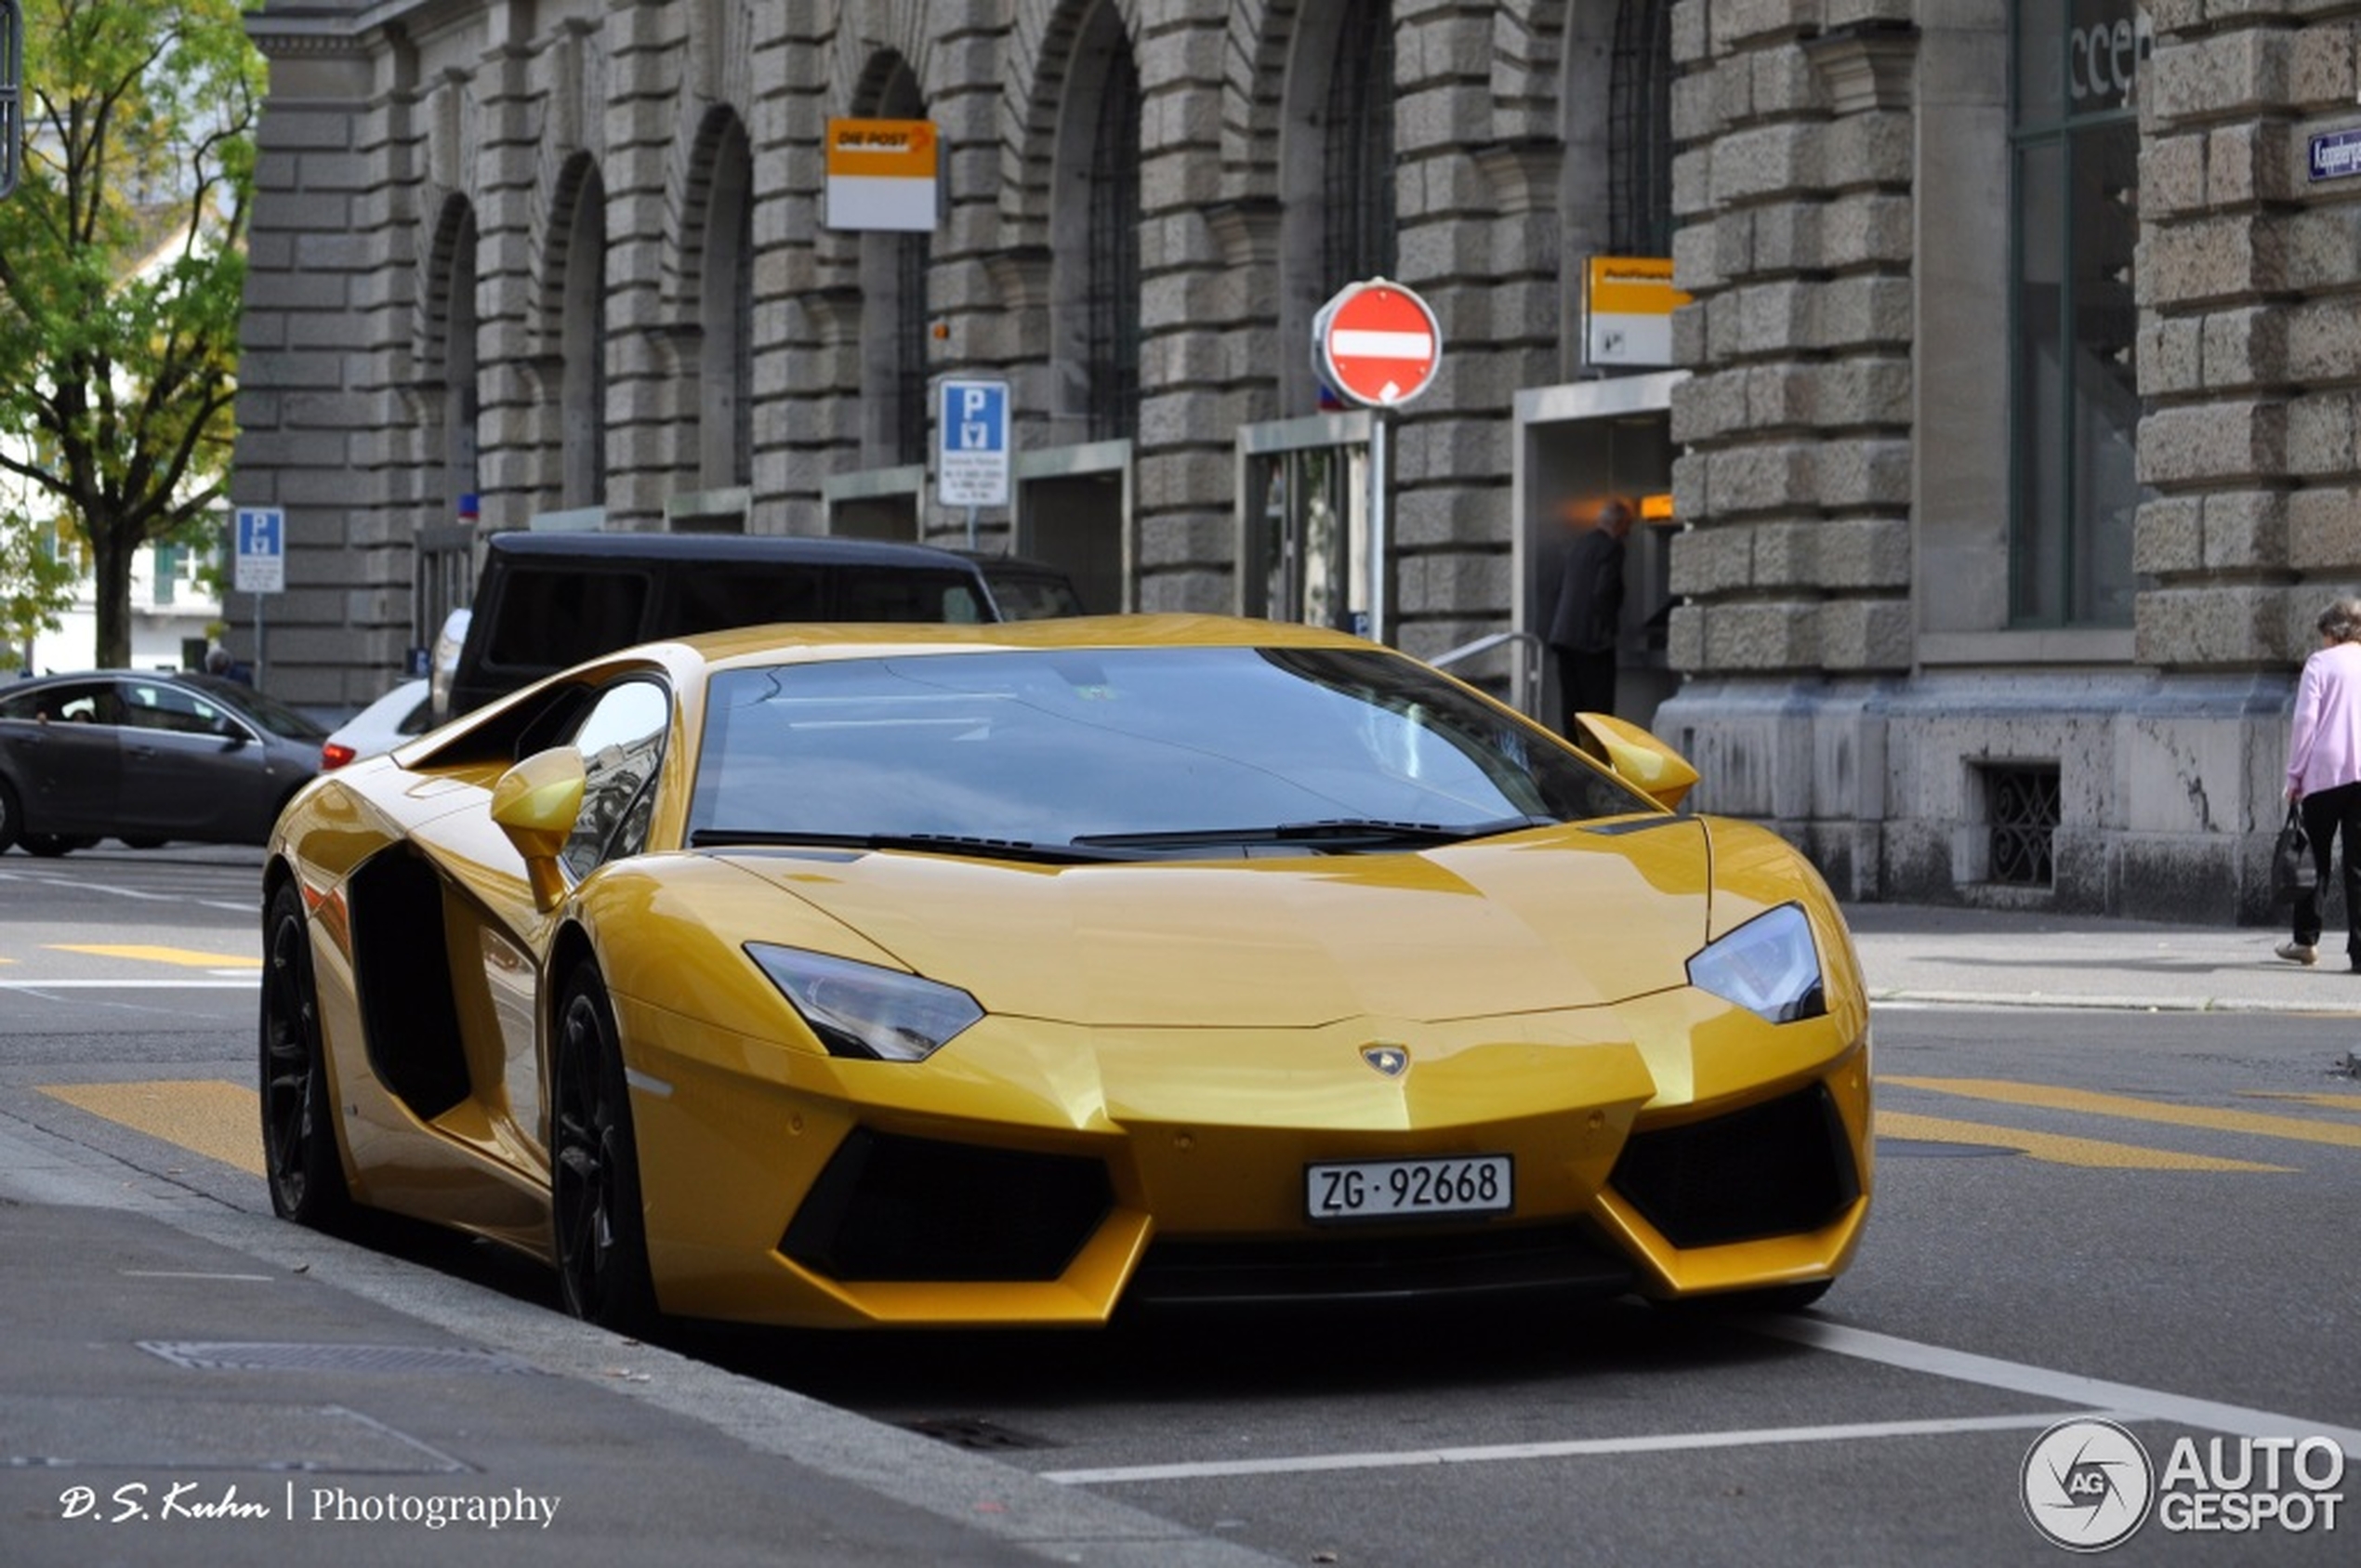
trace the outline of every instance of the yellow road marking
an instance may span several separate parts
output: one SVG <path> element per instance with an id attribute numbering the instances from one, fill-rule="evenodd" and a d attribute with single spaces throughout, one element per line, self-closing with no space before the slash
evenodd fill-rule
<path id="1" fill-rule="evenodd" d="M 2252 1090 L 2240 1092 L 2242 1098 L 2275 1100 L 2317 1105 L 2328 1109 L 2361 1115 L 2361 1094 L 2346 1094 Z"/>
<path id="2" fill-rule="evenodd" d="M 208 953 L 170 947 L 145 945 L 50 944 L 49 950 L 98 955 L 140 959 L 193 968 L 261 968 L 259 957 Z"/>
<path id="3" fill-rule="evenodd" d="M 258 1094 L 251 1088 L 218 1079 L 41 1086 L 41 1092 L 88 1112 L 256 1175 L 264 1175 L 260 1143 Z"/>
<path id="4" fill-rule="evenodd" d="M 2175 1104 L 2085 1090 L 1986 1079 L 1952 1079 L 1880 1076 L 1879 1083 L 1999 1102 L 2361 1149 L 2361 1127 L 2236 1110 Z"/>
<path id="5" fill-rule="evenodd" d="M 1878 1135 L 1947 1143 L 1989 1145 L 2017 1150 L 2038 1160 L 2084 1167 L 2102 1168 L 2288 1173 L 2288 1167 L 2025 1130 L 2006 1127 L 1895 1112 L 1880 1107 L 1874 1117 Z"/>

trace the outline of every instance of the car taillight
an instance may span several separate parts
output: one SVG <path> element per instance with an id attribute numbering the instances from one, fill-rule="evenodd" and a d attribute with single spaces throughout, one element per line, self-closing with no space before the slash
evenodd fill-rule
<path id="1" fill-rule="evenodd" d="M 339 768 L 354 760 L 358 754 L 354 747 L 337 743 L 329 742 L 323 744 L 322 750 L 322 766 L 323 771 Z"/>

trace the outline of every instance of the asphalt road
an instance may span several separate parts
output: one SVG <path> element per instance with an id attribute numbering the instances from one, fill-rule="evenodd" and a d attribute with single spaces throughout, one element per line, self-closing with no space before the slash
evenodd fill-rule
<path id="1" fill-rule="evenodd" d="M 2115 1560 L 2168 1563 L 2351 1561 L 2361 1518 L 2325 1527 L 2322 1509 L 2361 1491 L 2353 1475 L 2292 1480 L 2296 1440 L 2325 1433 L 2361 1454 L 2361 1251 L 2351 1241 L 2361 1181 L 2361 1086 L 2341 1074 L 2352 1021 L 2333 1015 L 1891 1005 L 1879 1009 L 1880 1210 L 1856 1266 L 1815 1311 L 1782 1321 L 1612 1306 L 1453 1318 L 1402 1312 L 1128 1324 L 1104 1335 L 953 1335 L 854 1339 L 684 1329 L 671 1346 L 735 1377 L 778 1385 L 1082 1495 L 1281 1561 L 1355 1563 L 2037 1563 L 2069 1560 L 2028 1522 L 2023 1477 L 2031 1445 L 2053 1423 L 2104 1413 L 2137 1436 L 2161 1472 L 2180 1456 L 2283 1467 L 2275 1504 L 2309 1509 L 2308 1528 L 2225 1529 L 2227 1487 L 2180 1483 Z M 256 921 L 249 853 L 178 850 L 0 861 L 0 1126 L 132 1168 L 243 1216 L 268 1212 L 249 1160 Z M 425 1301 L 495 1293 L 539 1311 L 549 1296 L 540 1273 L 471 1245 L 398 1235 L 382 1259 Z M 552 1337 L 587 1333 L 550 1314 Z M 679 1556 L 701 1561 L 693 1524 Z"/>

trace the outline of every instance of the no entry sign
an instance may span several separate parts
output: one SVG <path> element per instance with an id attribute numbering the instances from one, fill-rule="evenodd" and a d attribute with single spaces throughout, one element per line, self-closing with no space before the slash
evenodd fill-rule
<path id="1" fill-rule="evenodd" d="M 1378 278 L 1347 285 L 1324 306 L 1313 322 L 1315 368 L 1326 384 L 1340 395 L 1365 406 L 1391 407 L 1415 398 L 1431 384 L 1442 354 L 1442 335 L 1433 313 L 1418 295 L 1400 284 Z"/>

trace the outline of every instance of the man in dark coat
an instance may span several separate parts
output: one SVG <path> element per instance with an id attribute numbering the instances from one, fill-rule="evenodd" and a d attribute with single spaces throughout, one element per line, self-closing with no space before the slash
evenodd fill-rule
<path id="1" fill-rule="evenodd" d="M 1563 706 L 1563 731 L 1574 732 L 1573 716 L 1583 711 L 1613 714 L 1616 683 L 1617 644 L 1624 595 L 1624 544 L 1634 520 L 1630 507 L 1619 499 L 1611 499 L 1600 506 L 1594 521 L 1577 534 L 1565 550 L 1557 600 L 1547 639 L 1555 655 Z"/>

